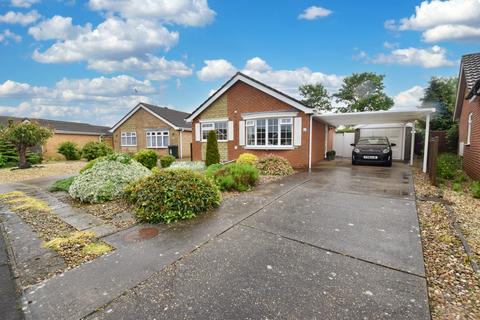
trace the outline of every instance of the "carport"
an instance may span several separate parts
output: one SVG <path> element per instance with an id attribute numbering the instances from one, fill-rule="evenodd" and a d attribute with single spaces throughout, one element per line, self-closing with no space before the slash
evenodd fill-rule
<path id="1" fill-rule="evenodd" d="M 401 123 L 405 124 L 419 120 L 426 120 L 425 131 L 424 155 L 423 162 L 423 172 L 427 172 L 428 147 L 430 124 L 431 115 L 435 112 L 435 108 L 414 108 L 416 109 L 400 110 L 374 111 L 368 112 L 339 113 L 319 114 L 313 116 L 333 127 L 346 126 L 378 124 Z M 413 127 L 411 141 L 410 165 L 413 165 L 413 156 L 415 136 L 415 130 Z M 327 132 L 328 128 L 326 128 L 325 141 L 325 146 L 327 146 Z M 308 167 L 311 168 L 311 162 Z"/>

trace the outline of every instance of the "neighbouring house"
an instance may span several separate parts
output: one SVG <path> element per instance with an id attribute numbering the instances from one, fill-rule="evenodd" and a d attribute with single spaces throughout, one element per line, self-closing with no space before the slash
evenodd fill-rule
<path id="1" fill-rule="evenodd" d="M 480 85 L 480 53 L 463 55 L 461 62 L 458 86 L 454 116 L 454 119 L 458 121 L 459 127 L 459 145 L 458 154 L 463 157 L 463 168 L 469 176 L 475 179 L 480 179 Z"/>
<path id="2" fill-rule="evenodd" d="M 188 116 L 187 121 L 192 123 L 194 140 L 192 144 L 193 160 L 205 160 L 206 142 L 209 130 L 216 130 L 221 161 L 235 160 L 241 154 L 246 152 L 261 156 L 268 154 L 276 154 L 289 160 L 294 167 L 307 167 L 311 164 L 324 159 L 326 148 L 332 144 L 332 137 L 326 138 L 334 130 L 329 130 L 327 125 L 314 117 L 314 110 L 300 101 L 241 73 L 237 73 L 203 103 Z"/>
<path id="3" fill-rule="evenodd" d="M 4 116 L 0 116 L 0 126 L 8 127 L 9 121 L 17 122 L 24 121 L 30 121 L 35 122 L 42 126 L 50 128 L 55 133 L 52 137 L 48 139 L 46 143 L 41 147 L 43 156 L 46 159 L 63 159 L 63 156 L 56 151 L 62 142 L 69 141 L 76 143 L 79 147 L 83 147 L 87 143 L 91 141 L 104 141 L 109 144 L 112 145 L 111 135 L 107 126 L 100 126 L 84 123 L 64 121 L 29 118 L 24 118 Z"/>
<path id="4" fill-rule="evenodd" d="M 139 103 L 115 125 L 110 130 L 113 134 L 113 144 L 115 151 L 119 152 L 134 153 L 143 149 L 151 149 L 155 151 L 160 155 L 165 155 L 169 153 L 169 147 L 175 157 L 186 158 L 190 157 L 190 147 L 192 140 L 192 132 L 191 125 L 184 120 L 190 114 L 163 107 L 157 106 L 145 103 Z"/>

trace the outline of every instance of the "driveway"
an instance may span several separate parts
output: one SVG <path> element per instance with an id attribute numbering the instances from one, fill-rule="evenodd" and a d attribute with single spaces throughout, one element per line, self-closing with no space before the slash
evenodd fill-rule
<path id="1" fill-rule="evenodd" d="M 206 242 L 196 245 L 193 250 L 177 253 L 176 262 L 163 268 L 89 316 L 92 319 L 245 319 L 430 319 L 422 252 L 410 170 L 407 165 L 395 163 L 392 168 L 361 166 L 352 167 L 346 161 L 323 162 L 311 174 L 301 173 L 286 179 L 283 183 L 247 194 L 226 203 L 215 213 L 200 219 L 193 224 L 175 231 L 183 240 L 194 238 L 198 232 L 209 233 Z M 172 243 L 164 239 L 155 243 L 157 255 L 165 247 L 172 250 Z"/>

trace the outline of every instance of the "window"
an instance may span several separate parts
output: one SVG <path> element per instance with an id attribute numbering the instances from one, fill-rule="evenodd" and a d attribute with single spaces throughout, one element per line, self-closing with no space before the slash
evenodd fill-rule
<path id="1" fill-rule="evenodd" d="M 147 148 L 164 148 L 168 147 L 169 143 L 169 132 L 165 130 L 163 131 L 147 131 L 146 136 L 147 144 Z"/>
<path id="2" fill-rule="evenodd" d="M 466 144 L 469 145 L 470 145 L 471 141 L 472 125 L 472 121 L 473 113 L 471 113 L 468 115 L 467 132 L 467 140 Z"/>
<path id="3" fill-rule="evenodd" d="M 212 130 L 216 130 L 217 140 L 220 141 L 227 141 L 228 139 L 228 122 L 226 121 L 217 121 L 219 122 L 215 122 L 201 123 L 201 127 L 202 141 L 206 141 L 208 138 L 208 132 Z"/>
<path id="4" fill-rule="evenodd" d="M 137 141 L 136 132 L 122 132 L 121 135 L 121 146 L 135 146 L 137 145 Z"/>
<path id="5" fill-rule="evenodd" d="M 293 144 L 293 123 L 292 118 L 273 118 L 271 119 L 266 119 L 250 120 L 246 121 L 246 145 L 255 147 L 268 146 L 291 147 Z"/>

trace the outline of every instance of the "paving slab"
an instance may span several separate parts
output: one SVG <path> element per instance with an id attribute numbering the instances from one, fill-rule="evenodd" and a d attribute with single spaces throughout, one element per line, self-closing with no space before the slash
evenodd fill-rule
<path id="1" fill-rule="evenodd" d="M 152 277 L 131 291 L 117 299 L 97 313 L 87 319 L 385 319 L 430 319 L 425 279 L 320 249 L 247 227 L 236 226 L 181 260 Z"/>

